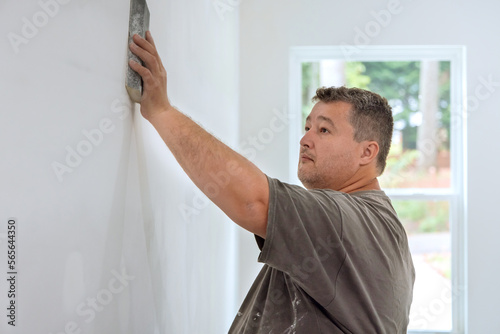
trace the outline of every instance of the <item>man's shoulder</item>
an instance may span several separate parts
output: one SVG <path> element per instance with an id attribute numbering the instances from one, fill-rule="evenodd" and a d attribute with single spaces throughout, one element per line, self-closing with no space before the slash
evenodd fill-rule
<path id="1" fill-rule="evenodd" d="M 390 198 L 387 195 L 383 190 L 366 190 L 349 193 L 342 192 L 329 189 L 313 189 L 308 191 L 316 194 L 320 196 L 326 196 L 340 205 L 359 207 L 365 208 L 369 210 L 374 209 L 378 210 L 382 208 L 387 210 L 394 211 Z"/>
<path id="2" fill-rule="evenodd" d="M 361 201 L 367 202 L 378 203 L 392 209 L 392 204 L 390 199 L 387 195 L 383 190 L 365 190 L 363 191 L 359 191 L 347 194 L 350 197 L 356 200 Z"/>
<path id="3" fill-rule="evenodd" d="M 383 190 L 366 190 L 348 193 L 325 188 L 307 189 L 299 185 L 283 182 L 278 179 L 268 177 L 271 196 L 284 200 L 285 198 L 294 199 L 306 203 L 316 203 L 324 205 L 334 204 L 346 208 L 363 208 L 367 210 L 378 210 L 395 212 L 390 199 Z"/>

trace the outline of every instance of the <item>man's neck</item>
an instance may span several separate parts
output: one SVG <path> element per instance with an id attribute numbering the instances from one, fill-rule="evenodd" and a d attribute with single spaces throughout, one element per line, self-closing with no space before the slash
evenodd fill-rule
<path id="1" fill-rule="evenodd" d="M 381 190 L 379 183 L 377 178 L 373 178 L 368 182 L 358 182 L 351 184 L 348 185 L 339 190 L 340 192 L 351 193 L 360 191 L 373 190 Z"/>

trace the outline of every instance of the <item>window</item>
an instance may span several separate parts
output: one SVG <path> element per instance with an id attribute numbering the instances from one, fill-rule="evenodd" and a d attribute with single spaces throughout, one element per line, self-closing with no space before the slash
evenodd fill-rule
<path id="1" fill-rule="evenodd" d="M 409 333 L 463 333 L 465 321 L 465 177 L 465 152 L 464 53 L 464 47 L 389 47 L 374 46 L 363 48 L 356 57 L 346 60 L 341 47 L 300 47 L 291 49 L 290 68 L 290 113 L 303 116 L 295 117 L 290 125 L 290 181 L 299 184 L 296 173 L 299 150 L 297 145 L 303 133 L 303 122 L 314 104 L 310 101 L 318 87 L 346 85 L 369 89 L 387 98 L 392 107 L 395 124 L 392 145 L 385 172 L 379 179 L 381 186 L 390 197 L 407 232 L 417 276 L 415 281 L 413 301 L 410 316 Z"/>

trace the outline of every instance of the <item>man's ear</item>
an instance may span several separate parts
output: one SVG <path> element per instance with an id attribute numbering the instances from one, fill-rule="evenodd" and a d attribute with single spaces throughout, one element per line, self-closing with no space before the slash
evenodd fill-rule
<path id="1" fill-rule="evenodd" d="M 363 141 L 361 144 L 361 150 L 362 148 L 360 159 L 360 165 L 362 166 L 367 165 L 373 161 L 374 160 L 375 160 L 379 152 L 379 146 L 377 142 L 375 141 Z"/>

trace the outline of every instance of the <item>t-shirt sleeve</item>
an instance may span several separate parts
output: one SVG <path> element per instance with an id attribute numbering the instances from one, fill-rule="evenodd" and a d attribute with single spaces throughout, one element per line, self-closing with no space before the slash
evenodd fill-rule
<path id="1" fill-rule="evenodd" d="M 342 201 L 343 197 L 342 193 L 329 190 L 307 190 L 301 187 L 284 183 L 268 177 L 270 193 L 267 231 L 265 240 L 256 236 L 261 252 L 258 260 L 289 275 L 301 288 L 323 306 L 327 305 L 335 298 L 336 280 L 346 258 L 346 253 L 343 243 L 342 211 L 336 200 Z"/>

